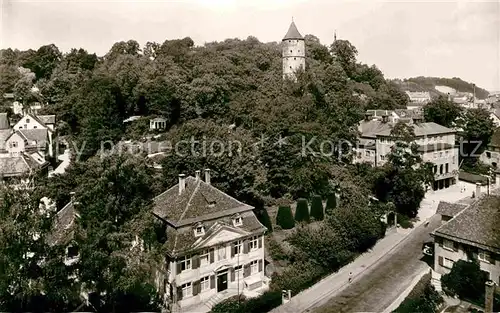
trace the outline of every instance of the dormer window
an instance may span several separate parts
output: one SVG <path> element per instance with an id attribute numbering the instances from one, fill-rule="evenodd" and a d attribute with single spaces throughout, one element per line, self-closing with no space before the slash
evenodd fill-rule
<path id="1" fill-rule="evenodd" d="M 28 117 L 26 120 L 26 123 L 30 123 L 30 119 Z"/>
<path id="2" fill-rule="evenodd" d="M 209 208 L 215 207 L 216 202 L 215 201 L 211 201 L 208 203 L 208 207 L 211 207 Z"/>
<path id="3" fill-rule="evenodd" d="M 242 224 L 242 220 L 241 216 L 235 216 L 233 219 L 233 225 L 236 226 L 241 226 Z"/>
<path id="4" fill-rule="evenodd" d="M 79 255 L 79 251 L 78 246 L 69 246 L 67 249 L 67 257 L 71 259 L 77 257 Z"/>
<path id="5" fill-rule="evenodd" d="M 205 233 L 205 229 L 204 225 L 201 224 L 197 224 L 194 228 L 194 233 L 195 237 L 203 236 Z"/>

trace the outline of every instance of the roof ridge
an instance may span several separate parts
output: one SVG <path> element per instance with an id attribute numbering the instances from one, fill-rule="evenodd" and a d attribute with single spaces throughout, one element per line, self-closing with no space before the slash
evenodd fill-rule
<path id="1" fill-rule="evenodd" d="M 462 214 L 463 212 L 472 207 L 472 205 L 477 203 L 479 199 L 469 204 L 463 204 L 461 205 L 465 205 L 465 207 L 448 221 L 444 224 L 437 228 L 434 232 L 437 232 L 446 225 Z M 455 202 L 457 203 L 452 203 L 455 204 L 459 204 L 461 203 Z"/>
<path id="2" fill-rule="evenodd" d="M 195 195 L 199 189 L 200 183 L 201 185 L 201 181 L 202 180 L 198 181 L 194 190 L 189 199 L 185 209 L 181 215 L 177 222 L 177 225 L 183 219 L 187 212 Z"/>

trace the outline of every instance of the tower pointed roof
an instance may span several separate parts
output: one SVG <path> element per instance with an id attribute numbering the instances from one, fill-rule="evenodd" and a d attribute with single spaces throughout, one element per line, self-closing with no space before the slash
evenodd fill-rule
<path id="1" fill-rule="evenodd" d="M 299 32 L 294 22 L 293 20 L 286 34 L 283 39 L 283 40 L 294 39 L 303 39 L 302 35 Z"/>

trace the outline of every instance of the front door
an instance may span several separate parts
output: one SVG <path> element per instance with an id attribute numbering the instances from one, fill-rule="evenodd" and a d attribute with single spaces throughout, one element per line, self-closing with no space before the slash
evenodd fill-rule
<path id="1" fill-rule="evenodd" d="M 227 271 L 226 273 L 218 275 L 217 278 L 217 292 L 220 292 L 226 290 L 228 285 L 228 276 Z"/>

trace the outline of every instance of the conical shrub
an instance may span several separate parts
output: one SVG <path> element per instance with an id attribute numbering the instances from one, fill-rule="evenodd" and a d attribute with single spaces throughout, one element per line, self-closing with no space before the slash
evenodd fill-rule
<path id="1" fill-rule="evenodd" d="M 283 229 L 289 229 L 294 228 L 295 224 L 295 223 L 290 206 L 280 206 L 276 217 L 276 224 L 280 226 Z"/>
<path id="2" fill-rule="evenodd" d="M 300 198 L 302 199 L 298 199 L 295 214 L 295 221 L 300 222 L 309 222 L 310 220 L 308 203 L 306 199 Z"/>
<path id="3" fill-rule="evenodd" d="M 324 213 L 322 200 L 321 196 L 317 195 L 314 195 L 311 202 L 311 209 L 310 216 L 316 220 L 323 220 L 324 218 Z"/>
<path id="4" fill-rule="evenodd" d="M 332 194 L 328 196 L 326 203 L 325 211 L 327 215 L 331 215 L 336 208 L 337 206 L 337 199 L 335 194 Z"/>

